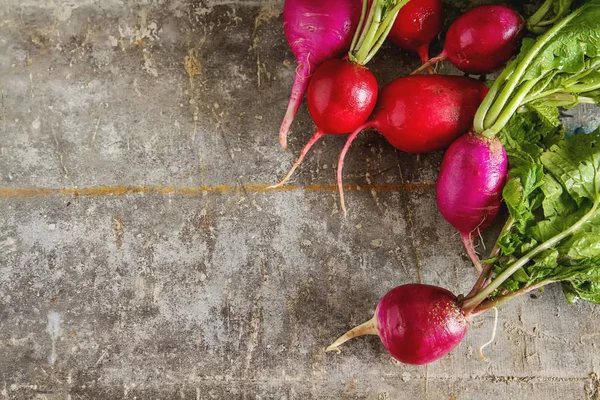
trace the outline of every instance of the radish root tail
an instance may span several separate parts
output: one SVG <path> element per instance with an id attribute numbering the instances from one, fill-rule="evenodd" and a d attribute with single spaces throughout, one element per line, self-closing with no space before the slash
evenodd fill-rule
<path id="1" fill-rule="evenodd" d="M 423 71 L 427 69 L 429 70 L 433 65 L 445 60 L 447 56 L 443 51 L 441 54 L 436 57 L 432 58 L 414 71 L 409 75 L 414 75 Z"/>
<path id="2" fill-rule="evenodd" d="M 429 74 L 435 74 L 435 72 L 431 64 L 428 64 L 429 60 L 429 46 L 430 45 L 426 44 L 417 49 L 417 52 L 420 58 L 423 65 L 427 64 L 427 70 Z"/>
<path id="3" fill-rule="evenodd" d="M 303 161 L 309 151 L 312 147 L 325 133 L 321 130 L 317 130 L 315 133 L 303 148 L 300 155 L 287 174 L 280 182 L 274 185 L 268 187 L 267 189 L 274 189 L 279 187 L 285 184 L 291 177 L 295 171 Z"/>
<path id="4" fill-rule="evenodd" d="M 311 67 L 307 56 L 306 64 L 305 62 L 297 67 L 287 110 L 281 125 L 279 135 L 279 141 L 282 148 L 287 150 L 287 138 L 291 125 L 300 106 L 309 83 Z"/>
<path id="5" fill-rule="evenodd" d="M 326 352 L 335 351 L 339 353 L 340 352 L 339 347 L 340 346 L 349 340 L 359 336 L 368 335 L 379 335 L 378 324 L 376 316 L 375 315 L 372 319 L 354 328 L 347 332 L 326 348 Z"/>
<path id="6" fill-rule="evenodd" d="M 494 323 L 492 331 L 492 335 L 490 340 L 482 345 L 478 350 L 478 352 L 483 361 L 489 362 L 488 358 L 484 355 L 483 350 L 488 346 L 494 342 L 496 336 L 498 320 L 498 311 L 497 307 L 494 307 Z"/>
<path id="7" fill-rule="evenodd" d="M 366 123 L 353 132 L 348 138 L 346 143 L 340 154 L 338 162 L 337 173 L 337 183 L 340 196 L 340 203 L 345 217 L 347 217 L 347 210 L 345 202 L 344 192 L 343 185 L 343 170 L 345 157 L 352 143 L 357 136 L 362 130 L 363 130 L 373 126 L 369 123 Z"/>
<path id="8" fill-rule="evenodd" d="M 480 259 L 475 250 L 473 242 L 473 237 L 470 232 L 461 234 L 462 240 L 468 255 L 478 272 L 481 273 L 483 269 Z"/>

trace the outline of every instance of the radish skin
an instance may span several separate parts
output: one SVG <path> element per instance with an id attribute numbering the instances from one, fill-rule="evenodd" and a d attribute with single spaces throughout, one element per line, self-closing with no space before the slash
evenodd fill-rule
<path id="1" fill-rule="evenodd" d="M 322 64 L 315 74 L 308 89 L 307 96 L 308 110 L 316 126 L 329 134 L 346 134 L 354 130 L 368 119 L 376 105 L 378 93 L 378 86 L 376 78 L 365 66 L 339 59 L 331 59 Z"/>
<path id="2" fill-rule="evenodd" d="M 286 0 L 283 9 L 283 23 L 284 33 L 290 48 L 298 63 L 287 110 L 280 129 L 279 137 L 280 145 L 287 150 L 287 138 L 290 127 L 299 108 L 309 83 L 312 74 L 320 64 L 329 59 L 335 58 L 340 56 L 348 51 L 361 16 L 362 4 L 361 0 Z"/>

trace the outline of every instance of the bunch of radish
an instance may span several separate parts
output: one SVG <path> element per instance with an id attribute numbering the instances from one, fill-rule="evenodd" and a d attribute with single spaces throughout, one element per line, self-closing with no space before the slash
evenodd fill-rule
<path id="1" fill-rule="evenodd" d="M 547 130 L 530 122 L 541 115 L 551 121 L 559 106 L 573 106 L 579 102 L 600 103 L 600 64 L 597 43 L 600 39 L 600 0 L 592 0 L 565 17 L 571 3 L 548 0 L 527 24 L 531 32 L 546 32 L 536 39 L 524 38 L 525 19 L 514 10 L 500 5 L 478 6 L 466 12 L 450 25 L 441 54 L 429 59 L 429 45 L 440 33 L 445 16 L 440 0 L 286 0 L 283 14 L 285 35 L 298 63 L 289 104 L 280 132 L 280 145 L 286 149 L 289 129 L 304 95 L 316 130 L 283 180 L 275 186 L 286 183 L 314 144 L 326 134 L 350 134 L 338 160 L 337 179 L 342 210 L 346 213 L 342 180 L 344 160 L 354 139 L 365 129 L 377 129 L 396 150 L 412 153 L 425 153 L 446 149 L 436 186 L 437 205 L 443 217 L 460 232 L 466 251 L 481 275 L 467 296 L 456 296 L 446 289 L 420 284 L 398 286 L 382 298 L 372 319 L 344 334 L 327 349 L 334 350 L 349 339 L 366 334 L 377 334 L 393 357 L 408 364 L 423 364 L 437 360 L 460 343 L 472 318 L 510 299 L 553 282 L 569 282 L 571 295 L 600 303 L 600 251 L 581 260 L 561 255 L 568 246 L 577 246 L 574 236 L 589 244 L 589 224 L 600 219 L 600 187 L 582 165 L 600 169 L 600 132 L 593 137 L 560 142 L 563 147 L 546 145 L 541 132 L 558 132 L 558 121 Z M 388 36 L 398 47 L 418 53 L 423 65 L 409 76 L 397 78 L 379 91 L 377 79 L 366 67 Z M 488 260 L 481 262 L 474 248 L 474 238 L 493 223 L 505 200 L 509 205 L 510 216 Z M 416 73 L 427 70 L 432 74 L 434 65 L 446 59 L 466 74 L 486 75 L 506 67 L 490 88 L 478 80 L 468 77 Z M 546 193 L 543 181 L 554 181 L 551 191 L 562 190 L 580 204 L 584 213 L 572 207 L 540 206 Z M 553 264 L 534 269 L 543 253 L 545 259 L 556 256 Z M 570 225 L 561 224 L 548 229 L 561 211 Z M 519 111 L 520 122 L 507 127 Z M 519 248 L 510 241 L 528 243 Z M 585 280 L 599 277 L 592 286 Z M 516 166 L 508 164 L 511 157 L 518 162 Z M 508 153 L 503 143 L 511 143 Z"/>
<path id="2" fill-rule="evenodd" d="M 478 280 L 466 296 L 456 296 L 446 289 L 422 284 L 410 284 L 394 288 L 382 298 L 372 319 L 341 336 L 327 350 L 335 350 L 349 339 L 366 334 L 378 335 L 386 349 L 399 361 L 411 364 L 425 364 L 437 360 L 455 348 L 464 338 L 469 323 L 473 318 L 514 298 L 559 281 L 569 302 L 578 298 L 600 304 L 600 180 L 600 131 L 564 140 L 558 119 L 558 106 L 572 107 L 579 103 L 600 104 L 600 67 L 598 44 L 600 37 L 600 0 L 590 0 L 564 18 L 556 18 L 543 26 L 544 34 L 535 39 L 526 39 L 517 58 L 506 66 L 478 107 L 471 132 L 456 139 L 445 154 L 437 183 L 436 197 L 441 214 L 461 233 L 469 254 L 480 271 Z M 470 62 L 465 56 L 482 51 L 467 46 L 456 64 L 458 68 L 485 70 L 496 69 L 515 55 L 502 49 L 515 49 L 525 22 L 512 11 L 503 10 L 497 14 L 504 16 L 494 29 L 486 29 L 500 60 L 493 60 L 493 53 L 482 63 Z M 473 248 L 473 236 L 488 227 L 498 214 L 503 199 L 508 205 L 510 215 L 488 260 L 481 263 Z M 464 24 L 466 13 L 455 30 L 463 46 L 485 19 L 483 14 L 473 20 L 473 25 Z M 455 47 L 447 42 L 444 52 L 429 64 L 446 57 L 451 61 Z M 552 2 L 547 0 L 541 14 L 545 15 Z M 468 27 L 474 30 L 463 36 L 459 31 Z M 566 13 L 556 4 L 555 15 Z M 470 12 L 474 16 L 485 8 L 479 7 Z"/>
<path id="3" fill-rule="evenodd" d="M 441 0 L 374 0 L 332 0 L 328 1 L 310 0 L 285 0 L 283 14 L 284 32 L 289 45 L 298 63 L 287 110 L 279 132 L 280 145 L 286 150 L 289 130 L 313 76 L 321 64 L 328 60 L 341 57 L 345 53 L 349 53 L 350 59 L 355 67 L 366 64 L 375 54 L 388 35 L 393 42 L 404 49 L 417 51 L 424 62 L 428 62 L 428 48 L 430 43 L 439 33 L 442 27 L 444 15 Z M 322 85 L 313 83 L 313 95 L 308 98 L 309 106 Z M 333 130 L 326 132 L 334 134 L 345 129 L 339 120 Z M 321 72 L 318 76 L 326 77 L 332 73 Z M 322 127 L 316 122 L 318 129 Z M 337 68 L 342 68 L 338 62 Z M 317 109 L 315 104 L 312 109 Z"/>
<path id="4" fill-rule="evenodd" d="M 403 48 L 418 51 L 425 68 L 445 57 L 462 61 L 456 65 L 468 72 L 486 73 L 503 65 L 516 53 L 524 24 L 523 18 L 513 10 L 500 6 L 483 6 L 475 8 L 463 15 L 450 28 L 443 54 L 428 62 L 428 44 L 439 34 L 443 21 L 443 9 L 439 0 L 363 1 L 362 10 L 357 18 L 357 1 L 347 0 L 344 8 L 339 3 L 335 9 L 323 10 L 321 2 L 302 0 L 287 0 L 284 7 L 284 25 L 287 38 L 299 62 L 298 70 L 288 110 L 280 131 L 280 144 L 286 148 L 288 130 L 306 87 L 308 110 L 317 128 L 282 181 L 272 187 L 281 186 L 288 181 L 317 141 L 327 134 L 351 134 L 339 157 L 337 175 L 342 210 L 346 213 L 342 179 L 344 159 L 353 140 L 364 129 L 375 128 L 398 150 L 414 153 L 424 153 L 445 149 L 459 136 L 469 131 L 476 111 L 487 92 L 487 87 L 481 82 L 468 77 L 419 75 L 399 78 L 384 87 L 379 94 L 376 78 L 365 66 L 375 55 L 389 34 L 392 41 Z M 319 32 L 342 32 L 340 25 L 358 26 L 351 40 L 349 34 L 336 36 L 337 42 L 324 37 L 319 40 Z M 487 54 L 481 50 L 476 51 L 464 38 L 469 36 L 473 42 L 484 41 L 490 46 Z M 327 56 L 335 53 L 349 43 L 348 54 L 344 59 L 333 58 L 321 61 Z M 317 15 L 324 18 L 318 21 L 303 21 L 303 15 Z M 497 40 L 487 38 L 494 29 Z M 486 66 L 476 61 L 480 59 L 486 59 Z M 342 12 L 344 18 L 338 18 L 336 12 Z M 317 51 L 314 46 L 328 50 Z M 479 24 L 483 20 L 489 24 Z"/>

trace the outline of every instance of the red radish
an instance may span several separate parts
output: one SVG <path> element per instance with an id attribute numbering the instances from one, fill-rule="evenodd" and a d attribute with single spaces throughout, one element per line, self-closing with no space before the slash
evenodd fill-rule
<path id="1" fill-rule="evenodd" d="M 345 156 L 352 142 L 363 129 L 376 128 L 396 149 L 412 153 L 426 153 L 446 148 L 459 136 L 469 131 L 473 124 L 473 120 L 477 110 L 488 91 L 487 86 L 479 81 L 468 77 L 435 75 L 416 75 L 396 79 L 382 89 L 380 97 L 374 113 L 368 121 L 359 127 L 350 136 L 338 160 L 337 181 L 340 192 L 342 209 L 346 210 L 343 193 L 342 176 Z"/>
<path id="2" fill-rule="evenodd" d="M 351 43 L 361 15 L 361 0 L 286 0 L 283 9 L 283 24 L 285 36 L 298 64 L 287 111 L 280 129 L 280 143 L 283 148 L 287 148 L 287 136 L 292 122 L 299 108 L 309 83 L 312 73 L 320 64 L 329 59 L 339 57 L 350 49 Z"/>
<path id="3" fill-rule="evenodd" d="M 478 270 L 482 270 L 479 259 L 473 247 L 473 236 L 491 225 L 501 207 L 502 192 L 508 170 L 507 154 L 499 139 L 495 136 L 491 139 L 478 135 L 468 134 L 457 139 L 449 148 L 444 156 L 436 185 L 436 198 L 439 210 L 447 221 L 460 232 L 466 249 Z"/>
<path id="4" fill-rule="evenodd" d="M 497 5 L 484 5 L 472 9 L 461 16 L 451 25 L 447 34 L 443 52 L 416 70 L 413 74 L 421 71 L 429 66 L 441 61 L 447 59 L 459 69 L 464 72 L 472 74 L 486 74 L 491 73 L 503 67 L 518 52 L 525 25 L 525 20 L 519 13 L 508 7 Z"/>
<path id="5" fill-rule="evenodd" d="M 439 34 L 442 28 L 444 20 L 444 13 L 443 6 L 440 0 L 411 0 L 406 6 L 401 9 L 392 28 L 389 35 L 389 39 L 396 45 L 405 50 L 416 51 L 419 55 L 423 63 L 427 63 L 429 59 L 429 45 Z"/>
<path id="6" fill-rule="evenodd" d="M 457 297 L 447 290 L 439 287 L 420 284 L 409 284 L 394 288 L 381 299 L 375 312 L 375 316 L 369 321 L 349 331 L 334 342 L 326 351 L 336 351 L 340 345 L 355 337 L 367 334 L 378 335 L 384 346 L 394 358 L 404 363 L 420 365 L 432 362 L 447 354 L 459 344 L 465 336 L 470 317 L 464 314 L 457 301 Z"/>
<path id="7" fill-rule="evenodd" d="M 308 88 L 307 99 L 309 112 L 317 128 L 313 136 L 303 148 L 299 157 L 283 180 L 273 187 L 277 187 L 284 184 L 292 175 L 304 159 L 310 149 L 325 133 L 332 134 L 345 134 L 352 131 L 363 124 L 370 116 L 376 104 L 378 91 L 377 81 L 373 74 L 364 66 L 339 59 L 333 59 L 325 62 L 319 67 L 313 76 Z"/>

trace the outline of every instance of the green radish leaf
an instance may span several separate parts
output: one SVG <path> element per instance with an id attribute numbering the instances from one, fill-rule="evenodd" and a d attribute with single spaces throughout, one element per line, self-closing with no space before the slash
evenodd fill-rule
<path id="1" fill-rule="evenodd" d="M 546 31 L 557 21 L 568 13 L 573 2 L 573 0 L 546 0 L 546 1 L 539 10 L 529 20 L 527 24 L 528 30 L 533 33 L 542 33 Z"/>
<path id="2" fill-rule="evenodd" d="M 586 199 L 592 202 L 598 197 L 598 191 L 600 188 L 600 150 L 598 147 L 600 143 L 597 143 L 597 134 L 575 136 L 574 140 L 564 141 L 554 146 L 548 151 L 543 153 L 541 157 L 541 162 L 548 171 L 563 187 L 576 202 L 579 206 L 583 205 L 584 200 Z"/>
<path id="3" fill-rule="evenodd" d="M 598 100 L 597 96 L 585 96 L 587 94 L 600 89 L 600 0 L 590 0 L 564 18 L 559 18 L 546 33 L 535 39 L 524 39 L 519 55 L 506 68 L 482 104 L 477 114 L 484 117 L 483 123 L 477 122 L 477 132 L 489 135 L 498 134 L 520 108 L 527 104 L 536 109 L 550 121 L 556 122 L 556 107 L 572 107 L 581 101 L 593 102 Z M 559 13 L 569 9 L 570 5 L 557 3 Z M 546 10 L 552 10 L 552 2 L 547 4 Z"/>
<path id="4" fill-rule="evenodd" d="M 582 73 L 586 67 L 586 59 L 600 57 L 600 1 L 593 1 L 577 10 L 578 14 L 561 28 L 558 32 L 546 41 L 538 41 L 532 49 L 538 51 L 522 77 L 522 81 L 536 80 L 554 71 L 572 74 Z"/>
<path id="5" fill-rule="evenodd" d="M 526 232 L 536 220 L 534 213 L 542 204 L 544 198 L 541 188 L 544 183 L 544 175 L 543 166 L 540 159 L 544 149 L 558 142 L 564 138 L 564 129 L 558 120 L 558 109 L 546 106 L 541 106 L 537 108 L 531 108 L 513 116 L 502 132 L 501 138 L 507 152 L 510 167 L 509 176 L 503 192 L 503 196 L 515 225 L 516 229 L 521 233 Z M 505 244 L 522 243 L 524 241 L 514 238 Z"/>
<path id="6" fill-rule="evenodd" d="M 567 299 L 570 303 L 574 303 L 578 299 L 584 300 L 598 304 L 600 304 L 600 279 L 590 280 L 579 280 L 575 279 L 573 280 L 563 282 L 563 290 Z"/>
<path id="7" fill-rule="evenodd" d="M 510 163 L 509 180 L 502 194 L 511 215 L 512 225 L 498 240 L 499 254 L 491 262 L 497 275 L 508 269 L 517 260 L 566 231 L 571 233 L 550 247 L 545 246 L 498 288 L 499 293 L 507 294 L 539 283 L 563 281 L 565 294 L 570 301 L 579 298 L 594 302 L 600 301 L 600 130 L 590 134 L 576 135 L 569 139 L 562 139 L 549 146 L 543 146 L 544 140 L 553 136 L 550 130 L 544 138 L 538 138 L 539 146 L 525 139 L 537 136 L 518 132 L 508 124 L 514 137 L 522 138 L 518 142 L 513 139 L 509 154 Z M 536 114 L 529 114 L 529 124 L 523 124 L 528 130 L 531 126 L 531 116 Z"/>

